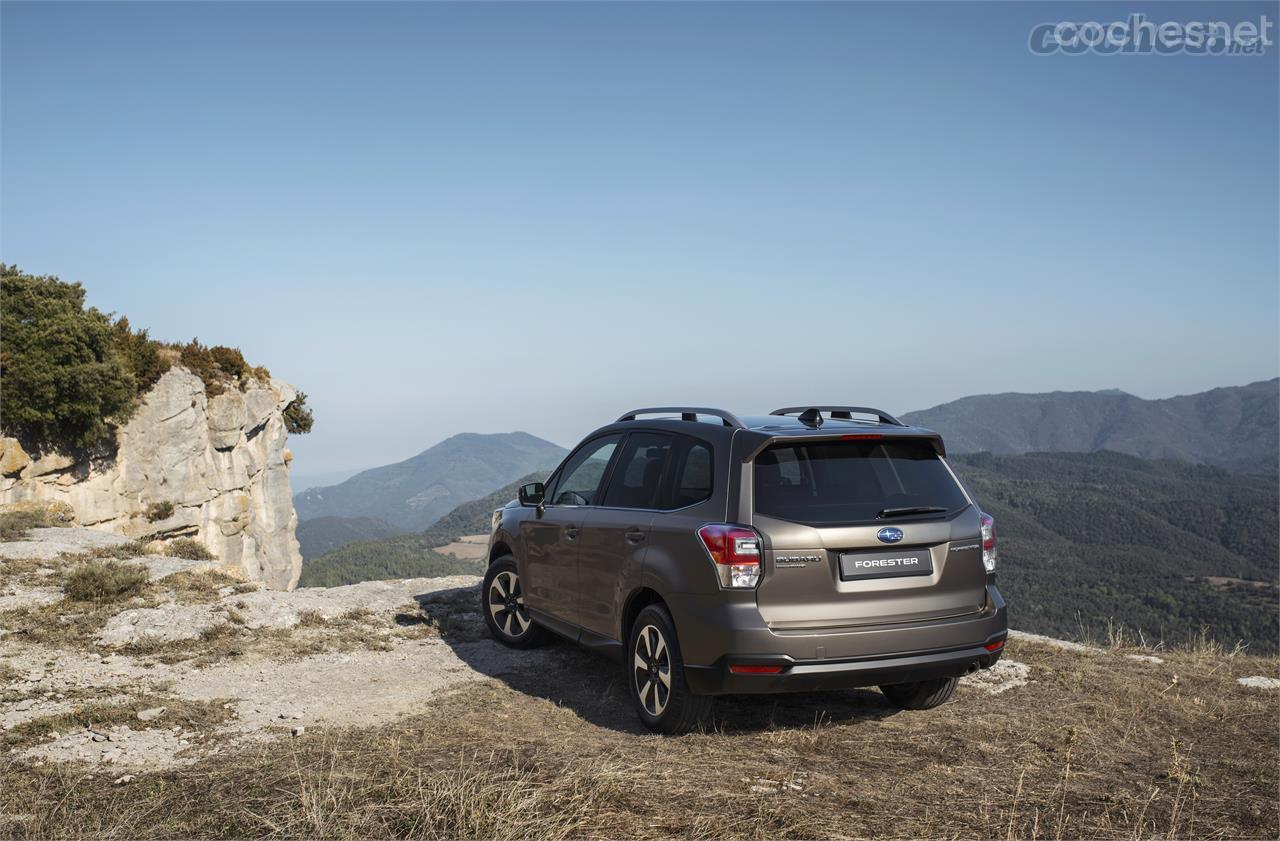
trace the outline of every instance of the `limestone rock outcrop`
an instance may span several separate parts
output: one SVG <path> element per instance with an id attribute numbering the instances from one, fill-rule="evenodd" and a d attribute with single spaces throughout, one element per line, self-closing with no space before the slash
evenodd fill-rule
<path id="1" fill-rule="evenodd" d="M 243 393 L 235 388 L 207 398 L 202 379 L 176 365 L 156 382 L 127 424 L 117 430 L 114 456 L 78 460 L 55 454 L 33 459 L 14 439 L 0 439 L 0 504 L 34 499 L 70 503 L 82 525 L 140 539 L 196 538 L 215 554 L 222 565 L 272 589 L 293 589 L 300 575 L 301 557 L 295 534 L 297 520 L 291 498 L 286 426 L 281 412 L 297 396 L 293 386 L 278 380 L 251 383 Z"/>

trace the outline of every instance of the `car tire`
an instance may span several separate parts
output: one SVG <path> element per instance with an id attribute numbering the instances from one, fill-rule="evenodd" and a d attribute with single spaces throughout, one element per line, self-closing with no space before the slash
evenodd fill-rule
<path id="1" fill-rule="evenodd" d="M 518 569 L 513 557 L 508 555 L 496 559 L 487 569 L 482 582 L 480 597 L 480 608 L 486 624 L 492 636 L 499 642 L 511 648 L 526 649 L 544 644 L 549 638 L 549 632 L 532 620 L 524 604 L 523 590 L 520 582 Z"/>
<path id="2" fill-rule="evenodd" d="M 714 703 L 711 697 L 692 693 L 689 689 L 673 620 L 665 605 L 655 604 L 642 609 L 633 623 L 629 634 L 626 658 L 627 687 L 641 721 L 649 730 L 668 735 L 687 733 L 702 726 L 709 718 Z"/>
<path id="3" fill-rule="evenodd" d="M 959 681 L 958 676 L 917 682 L 880 686 L 881 691 L 894 705 L 907 710 L 922 710 L 934 708 L 946 702 L 951 696 Z"/>

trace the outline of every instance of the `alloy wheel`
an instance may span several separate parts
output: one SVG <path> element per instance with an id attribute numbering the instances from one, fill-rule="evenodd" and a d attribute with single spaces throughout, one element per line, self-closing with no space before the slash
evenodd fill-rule
<path id="1" fill-rule="evenodd" d="M 496 574 L 490 582 L 488 593 L 488 608 L 495 624 L 507 637 L 518 638 L 525 634 L 532 624 L 526 608 L 519 578 L 515 572 L 505 570 Z"/>
<path id="2" fill-rule="evenodd" d="M 633 655 L 633 666 L 635 686 L 642 707 L 653 717 L 661 716 L 671 697 L 671 664 L 669 648 L 661 630 L 653 624 L 643 626 L 637 636 Z"/>

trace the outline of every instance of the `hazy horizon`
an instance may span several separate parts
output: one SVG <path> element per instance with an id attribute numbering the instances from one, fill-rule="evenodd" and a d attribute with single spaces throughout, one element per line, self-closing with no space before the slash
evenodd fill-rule
<path id="1" fill-rule="evenodd" d="M 1123 390 L 1149 400 L 1273 378 L 1280 372 L 1280 88 L 1276 48 L 1260 58 L 1032 56 L 1027 33 L 1042 20 L 1121 18 L 1132 9 L 1121 4 L 202 4 L 6 4 L 0 5 L 1 260 L 87 286 L 89 302 L 165 339 L 233 345 L 310 395 L 315 432 L 290 438 L 294 475 L 304 478 L 399 462 L 456 433 L 525 431 L 564 446 L 634 406 L 694 403 L 753 413 L 814 399 L 875 405 L 900 414 L 980 393 Z M 1151 17 L 1253 20 L 1275 4 L 1143 4 Z"/>
<path id="2" fill-rule="evenodd" d="M 396 463 L 410 459 L 458 435 L 476 431 L 472 430 L 457 430 L 429 443 L 414 451 L 388 461 L 317 472 L 300 472 L 295 469 L 291 472 L 294 495 L 310 488 L 337 484 L 365 470 Z M 613 421 L 613 415 L 590 423 L 570 439 L 556 440 L 518 427 L 505 430 L 495 430 L 479 434 L 499 434 L 521 432 L 533 435 L 567 449 L 572 449 L 588 431 Z M 877 407 L 898 415 L 935 408 L 941 404 L 932 405 L 903 410 L 886 407 Z M 1180 393 L 1148 397 L 1127 392 L 1133 396 L 1151 400 L 1164 399 L 1186 395 Z M 1255 380 L 1247 383 L 1225 383 L 1214 388 L 1243 386 L 1262 381 Z M 1125 391 L 1121 389 L 1090 389 L 1079 391 L 1095 393 L 1109 391 Z M 742 415 L 761 414 L 770 410 L 761 409 L 754 412 L 737 412 Z M 629 406 L 614 413 L 618 416 L 634 407 Z M 734 411 L 736 407 L 726 406 L 727 410 Z M 1011 392 L 1016 393 L 1048 393 L 1044 392 Z"/>

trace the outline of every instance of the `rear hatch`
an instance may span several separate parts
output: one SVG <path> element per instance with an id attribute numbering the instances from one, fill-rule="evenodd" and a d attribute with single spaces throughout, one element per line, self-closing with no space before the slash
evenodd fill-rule
<path id="1" fill-rule="evenodd" d="M 851 436 L 778 440 L 756 455 L 752 468 L 753 525 L 764 537 L 764 576 L 757 589 L 757 604 L 765 621 L 776 631 L 825 629 L 917 621 L 966 615 L 982 610 L 986 601 L 986 574 L 982 564 L 979 513 L 930 440 L 905 437 Z"/>

